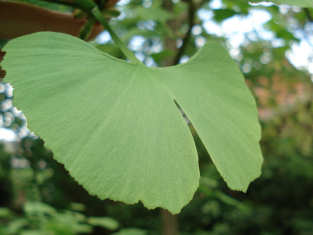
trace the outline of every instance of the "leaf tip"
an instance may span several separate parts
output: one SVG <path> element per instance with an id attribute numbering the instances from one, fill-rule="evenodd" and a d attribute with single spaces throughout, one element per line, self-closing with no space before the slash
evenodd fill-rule
<path id="1" fill-rule="evenodd" d="M 226 182 L 228 187 L 232 190 L 237 191 L 244 192 L 242 193 L 247 193 L 248 189 L 252 182 L 253 182 L 261 176 L 262 172 L 262 164 L 263 160 L 262 160 L 260 165 L 260 169 L 257 171 L 256 171 L 255 175 L 251 176 L 246 182 L 242 183 L 239 185 L 232 185 Z"/>

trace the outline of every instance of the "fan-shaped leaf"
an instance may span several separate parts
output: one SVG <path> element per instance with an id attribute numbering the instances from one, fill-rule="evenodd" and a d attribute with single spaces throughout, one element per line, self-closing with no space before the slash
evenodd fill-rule
<path id="1" fill-rule="evenodd" d="M 218 170 L 232 189 L 246 190 L 249 182 L 259 176 L 262 159 L 259 146 L 260 128 L 258 123 L 256 105 L 239 71 L 223 47 L 216 42 L 210 42 L 195 56 L 187 64 L 163 68 L 148 68 L 141 64 L 126 63 L 101 52 L 89 44 L 71 36 L 57 33 L 37 33 L 13 40 L 4 48 L 7 52 L 3 65 L 8 72 L 7 79 L 15 88 L 15 103 L 27 116 L 30 129 L 42 137 L 53 151 L 56 159 L 65 165 L 73 177 L 91 193 L 101 197 L 131 203 L 142 201 L 147 208 L 163 207 L 176 214 L 190 200 L 198 186 L 199 172 L 196 148 L 186 123 L 174 101 L 178 103 L 190 119 L 211 156 Z"/>

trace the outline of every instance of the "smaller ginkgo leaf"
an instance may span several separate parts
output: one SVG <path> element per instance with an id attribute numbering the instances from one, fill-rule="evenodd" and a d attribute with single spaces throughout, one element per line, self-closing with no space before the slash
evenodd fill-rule
<path id="1" fill-rule="evenodd" d="M 14 102 L 25 114 L 28 120 L 29 128 L 44 139 L 48 147 L 53 150 L 55 159 L 64 164 L 72 176 L 91 193 L 103 199 L 107 198 L 128 203 L 142 202 L 148 208 L 163 207 L 174 213 L 178 213 L 191 199 L 199 184 L 199 170 L 197 154 L 193 139 L 186 122 L 175 102 L 179 104 L 191 120 L 219 171 L 231 188 L 245 191 L 250 182 L 259 176 L 262 162 L 261 152 L 259 146 L 260 131 L 255 103 L 239 71 L 222 46 L 216 42 L 209 43 L 193 58 L 187 64 L 164 68 L 149 68 L 143 65 L 124 62 L 99 51 L 89 44 L 71 36 L 58 33 L 46 33 L 28 35 L 11 41 L 4 49 L 8 52 L 3 64 L 8 72 L 7 79 L 14 87 Z"/>

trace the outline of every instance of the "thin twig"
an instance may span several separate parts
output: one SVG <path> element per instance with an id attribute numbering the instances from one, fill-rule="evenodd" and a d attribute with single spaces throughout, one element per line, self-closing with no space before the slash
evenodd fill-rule
<path id="1" fill-rule="evenodd" d="M 92 16 L 108 31 L 112 39 L 118 46 L 123 53 L 130 61 L 134 63 L 139 64 L 141 63 L 132 52 L 127 47 L 113 30 L 108 23 L 106 18 L 103 15 L 103 14 L 99 8 L 96 4 L 96 3 L 91 0 L 75 0 L 74 3 L 72 0 L 43 0 L 62 4 L 66 4 L 70 5 L 73 3 L 73 7 L 79 8 L 83 11 L 88 15 Z"/>
<path id="2" fill-rule="evenodd" d="M 6 74 L 6 71 L 2 69 L 1 64 L 0 67 L 0 81 L 1 83 Z M 7 52 L 5 52 L 0 49 L 0 63 L 2 61 L 6 53 Z"/>
<path id="3" fill-rule="evenodd" d="M 92 31 L 93 27 L 96 22 L 96 20 L 92 17 L 88 16 L 87 22 L 85 24 L 81 30 L 79 36 L 81 39 L 87 41 L 87 40 L 89 37 Z"/>
<path id="4" fill-rule="evenodd" d="M 183 41 L 182 45 L 179 49 L 174 59 L 173 65 L 174 64 L 178 64 L 186 49 L 192 35 L 192 30 L 195 24 L 196 20 L 195 15 L 196 17 L 196 11 L 197 9 L 193 1 L 194 0 L 186 0 L 186 1 L 188 5 L 188 29 L 183 39 Z"/>

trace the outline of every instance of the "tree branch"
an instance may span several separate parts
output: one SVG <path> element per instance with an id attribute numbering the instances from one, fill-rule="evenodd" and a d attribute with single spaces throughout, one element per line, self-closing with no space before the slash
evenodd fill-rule
<path id="1" fill-rule="evenodd" d="M 178 64 L 186 49 L 192 35 L 192 30 L 195 24 L 196 18 L 195 19 L 197 8 L 193 1 L 194 0 L 185 0 L 185 1 L 188 5 L 188 29 L 183 39 L 183 41 L 182 45 L 179 49 L 174 59 L 173 64 Z"/>
<path id="2" fill-rule="evenodd" d="M 2 82 L 2 80 L 5 76 L 6 75 L 6 71 L 2 69 L 1 64 L 0 67 L 0 82 Z M 5 51 L 4 53 L 0 48 L 0 64 L 3 59 L 5 55 Z"/>
<path id="3" fill-rule="evenodd" d="M 0 63 L 2 61 L 6 53 L 7 52 L 5 52 L 0 49 Z"/>
<path id="4" fill-rule="evenodd" d="M 0 1 L 0 38 L 6 40 L 18 37 L 23 35 L 41 31 L 47 31 L 60 32 L 70 34 L 74 36 L 78 36 L 82 28 L 88 20 L 85 18 L 81 19 L 77 19 L 71 14 L 62 13 L 55 11 L 48 10 L 35 6 L 28 4 L 13 2 Z M 98 24 L 93 27 L 90 35 L 88 39 L 92 39 L 104 29 Z"/>

